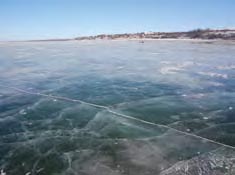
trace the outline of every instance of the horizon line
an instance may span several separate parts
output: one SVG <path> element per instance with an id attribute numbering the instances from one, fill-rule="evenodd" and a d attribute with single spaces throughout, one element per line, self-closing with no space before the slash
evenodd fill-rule
<path id="1" fill-rule="evenodd" d="M 143 34 L 154 33 L 185 33 L 194 31 L 198 30 L 207 31 L 205 30 L 216 31 L 224 31 L 222 30 L 230 31 L 234 31 L 235 29 L 235 27 L 223 27 L 221 28 L 196 28 L 189 30 L 184 30 L 168 31 L 151 31 L 133 32 L 114 33 L 102 33 L 91 35 L 79 35 L 75 37 L 58 38 L 52 37 L 54 38 L 50 38 L 32 39 L 8 40 L 0 40 L 0 42 L 32 42 L 49 41 L 72 41 L 78 39 L 76 38 L 89 37 L 95 37 L 104 35 L 109 36 L 115 35 L 134 34 L 140 34 L 145 33 Z"/>

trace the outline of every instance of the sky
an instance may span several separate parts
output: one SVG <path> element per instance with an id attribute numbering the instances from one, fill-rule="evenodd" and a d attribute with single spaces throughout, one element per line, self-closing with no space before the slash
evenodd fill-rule
<path id="1" fill-rule="evenodd" d="M 0 0 L 0 40 L 16 40 L 39 39 L 62 38 L 71 38 L 81 36 L 103 34 L 143 32 L 154 31 L 185 31 L 200 28 L 235 28 L 235 0 Z"/>

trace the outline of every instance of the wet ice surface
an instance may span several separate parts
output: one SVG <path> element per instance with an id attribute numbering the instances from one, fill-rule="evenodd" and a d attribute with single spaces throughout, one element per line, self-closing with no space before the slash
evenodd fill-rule
<path id="1" fill-rule="evenodd" d="M 125 174 L 136 175 L 140 174 L 151 175 L 180 175 L 184 174 L 201 175 L 210 175 L 235 174 L 235 149 L 232 148 L 235 144 L 235 43 L 218 41 L 210 43 L 199 41 L 147 41 L 143 44 L 136 41 L 85 41 L 83 42 L 0 43 L 0 169 L 10 175 L 48 175 L 52 174 L 71 175 L 114 175 Z M 87 103 L 81 103 L 75 100 L 83 100 Z M 99 105 L 100 107 L 93 106 L 89 103 Z"/>

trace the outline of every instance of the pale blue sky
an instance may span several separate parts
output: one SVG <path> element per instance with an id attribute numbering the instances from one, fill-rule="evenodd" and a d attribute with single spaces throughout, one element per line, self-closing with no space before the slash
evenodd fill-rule
<path id="1" fill-rule="evenodd" d="M 235 28 L 235 0 L 0 0 L 0 40 L 14 40 L 35 39 L 58 38 L 69 38 L 78 36 L 99 34 L 104 33 L 122 33 L 131 32 L 154 31 L 176 31 L 189 30 L 197 28 Z"/>

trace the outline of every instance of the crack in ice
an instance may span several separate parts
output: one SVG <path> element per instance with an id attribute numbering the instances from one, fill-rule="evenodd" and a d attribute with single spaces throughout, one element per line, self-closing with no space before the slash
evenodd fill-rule
<path id="1" fill-rule="evenodd" d="M 69 98 L 67 97 L 58 96 L 45 94 L 37 92 L 32 92 L 22 89 L 15 87 L 0 85 L 2 87 L 8 88 L 20 92 L 32 95 L 35 95 L 50 98 L 67 101 L 70 102 L 77 102 L 81 104 L 85 104 L 91 106 L 101 109 L 107 110 L 109 112 L 115 115 L 128 119 L 143 123 L 154 126 L 156 126 L 168 129 L 173 130 L 184 135 L 190 136 L 193 137 L 204 140 L 208 142 L 213 143 L 227 148 L 234 149 L 235 151 L 235 147 L 233 146 L 227 145 L 210 139 L 193 134 L 178 130 L 174 128 L 170 127 L 166 125 L 158 124 L 150 122 L 140 119 L 127 115 L 116 112 L 109 107 L 92 103 L 86 102 L 82 100 Z"/>

